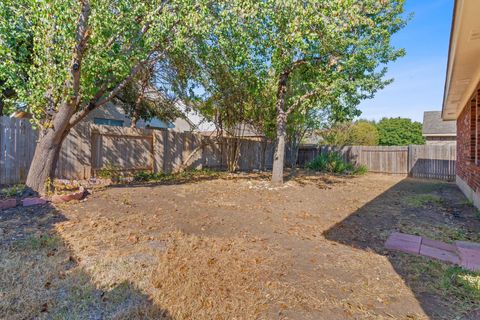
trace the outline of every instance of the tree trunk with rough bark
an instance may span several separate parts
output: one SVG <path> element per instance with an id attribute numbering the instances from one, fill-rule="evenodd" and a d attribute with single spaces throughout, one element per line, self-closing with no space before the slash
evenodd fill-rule
<path id="1" fill-rule="evenodd" d="M 55 133 L 47 132 L 43 138 L 41 138 L 37 144 L 34 156 L 27 176 L 26 185 L 37 191 L 41 194 L 44 194 L 51 190 L 51 184 L 54 178 L 57 163 L 63 139 L 59 139 Z"/>
<path id="2" fill-rule="evenodd" d="M 285 98 L 287 87 L 287 82 L 289 73 L 285 72 L 281 77 L 278 85 L 277 98 L 277 128 L 276 132 L 277 134 L 276 147 L 273 164 L 272 177 L 272 184 L 280 185 L 283 184 L 284 163 L 285 157 L 285 147 L 286 125 L 287 115 L 285 111 Z"/>
<path id="3" fill-rule="evenodd" d="M 32 162 L 27 176 L 26 185 L 41 194 L 44 194 L 51 189 L 55 173 L 57 162 L 62 144 L 65 138 L 68 134 L 71 128 L 69 121 L 73 114 L 75 109 L 73 105 L 69 104 L 64 104 L 56 115 L 52 123 L 52 127 L 46 128 L 39 137 Z"/>
<path id="4" fill-rule="evenodd" d="M 284 113 L 277 116 L 277 134 L 276 147 L 273 164 L 272 177 L 272 183 L 279 185 L 283 184 L 284 165 L 285 149 L 285 142 L 286 128 L 285 130 L 286 122 L 286 116 Z"/>

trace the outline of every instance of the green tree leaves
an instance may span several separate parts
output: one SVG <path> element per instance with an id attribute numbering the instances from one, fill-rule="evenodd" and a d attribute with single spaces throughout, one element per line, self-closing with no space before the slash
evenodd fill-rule
<path id="1" fill-rule="evenodd" d="M 425 139 L 422 135 L 422 124 L 418 122 L 415 122 L 410 119 L 406 118 L 383 118 L 378 122 L 377 126 L 379 134 L 379 144 L 387 146 L 401 146 L 405 145 L 414 144 L 420 145 L 425 143 Z"/>
<path id="2" fill-rule="evenodd" d="M 52 1 L 24 0 L 13 1 L 7 0 L 0 3 L 0 14 L 8 19 L 0 20 L 0 77 L 4 82 L 3 87 L 12 86 L 17 93 L 16 101 L 26 104 L 36 121 L 41 124 L 48 118 L 48 114 L 54 115 L 72 96 L 76 96 L 77 86 L 79 96 L 73 107 L 76 111 L 80 111 L 90 104 L 103 103 L 105 98 L 111 99 L 110 93 L 134 72 L 139 64 L 143 65 L 175 55 L 189 47 L 192 38 L 209 30 L 211 25 L 208 6 L 211 1 L 163 0 L 132 1 L 78 0 Z M 79 81 L 75 80 L 75 68 L 79 68 Z M 83 45 L 81 54 L 76 53 L 79 45 Z M 82 10 L 88 10 L 83 19 Z"/>

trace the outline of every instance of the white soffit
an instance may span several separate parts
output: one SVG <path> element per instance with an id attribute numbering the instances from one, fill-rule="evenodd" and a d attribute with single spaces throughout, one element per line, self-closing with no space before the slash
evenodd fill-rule
<path id="1" fill-rule="evenodd" d="M 464 106 L 466 106 L 477 87 L 480 81 L 480 0 L 457 0 L 455 6 L 454 19 L 450 43 L 449 56 L 445 89 L 442 118 L 445 120 L 453 120 L 457 118 Z"/>

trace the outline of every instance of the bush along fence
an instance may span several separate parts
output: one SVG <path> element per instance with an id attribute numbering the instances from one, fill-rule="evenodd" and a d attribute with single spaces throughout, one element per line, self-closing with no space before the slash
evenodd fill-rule
<path id="1" fill-rule="evenodd" d="M 149 171 L 157 173 L 170 173 L 185 169 L 228 169 L 235 162 L 237 169 L 243 171 L 271 169 L 273 161 L 274 144 L 264 139 L 215 138 L 187 132 L 181 133 L 170 130 L 135 129 L 123 127 L 105 126 L 88 123 L 81 123 L 73 128 L 63 143 L 57 166 L 56 177 L 66 179 L 88 179 L 103 171 L 113 170 L 120 171 Z M 0 117 L 0 184 L 12 184 L 24 182 L 34 153 L 38 134 L 31 127 L 28 120 L 13 119 L 6 117 Z"/>
<path id="2" fill-rule="evenodd" d="M 305 166 L 322 153 L 337 153 L 346 161 L 358 165 L 363 165 L 367 167 L 369 172 L 408 175 L 414 177 L 447 180 L 455 180 L 456 150 L 456 145 L 447 144 L 443 145 L 425 145 L 395 146 L 347 146 L 341 147 L 323 146 L 319 147 L 315 146 L 302 146 L 299 150 L 297 165 L 301 167 Z"/>

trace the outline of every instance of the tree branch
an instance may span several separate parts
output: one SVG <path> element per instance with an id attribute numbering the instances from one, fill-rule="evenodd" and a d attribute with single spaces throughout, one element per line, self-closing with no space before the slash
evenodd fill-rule
<path id="1" fill-rule="evenodd" d="M 288 77 L 290 74 L 292 72 L 297 68 L 308 63 L 313 62 L 321 61 L 322 58 L 318 57 L 314 57 L 312 58 L 306 58 L 294 61 L 282 74 Z"/>
<path id="2" fill-rule="evenodd" d="M 70 122 L 71 126 L 75 125 L 79 122 L 91 111 L 109 102 L 131 81 L 146 64 L 150 64 L 152 65 L 157 62 L 160 58 L 164 56 L 163 54 L 158 54 L 156 57 L 152 58 L 151 57 L 155 51 L 154 49 L 147 58 L 137 63 L 132 69 L 129 75 L 116 86 L 105 98 L 101 99 L 101 98 L 106 91 L 106 84 L 98 91 L 94 98 L 82 109 L 74 115 Z"/>
<path id="3" fill-rule="evenodd" d="M 88 115 L 89 112 L 107 103 L 115 97 L 136 75 L 148 63 L 151 65 L 155 64 L 165 54 L 159 54 L 151 60 L 152 55 L 160 49 L 160 44 L 148 54 L 147 58 L 137 63 L 132 69 L 130 74 L 122 81 L 103 99 L 100 98 L 105 94 L 108 86 L 105 82 L 91 101 L 79 111 L 75 113 L 70 122 L 71 127 L 75 125 Z M 139 36 L 142 37 L 147 32 L 150 27 L 150 23 L 146 23 L 139 32 Z M 169 34 L 173 33 L 173 32 L 180 20 L 177 20 L 172 26 L 168 33 Z M 162 6 L 159 6 L 153 13 L 155 14 L 161 11 Z M 134 50 L 133 49 L 135 41 L 133 41 L 128 51 Z M 165 52 L 169 50 L 170 44 L 162 51 Z"/>
<path id="4" fill-rule="evenodd" d="M 127 55 L 133 50 L 135 42 L 139 39 L 143 37 L 145 34 L 150 28 L 152 21 L 151 19 L 145 23 L 140 30 L 136 38 L 132 40 L 131 44 L 127 50 L 125 50 L 124 54 Z M 117 38 L 118 38 L 119 34 L 117 34 L 113 36 L 107 41 L 106 48 L 110 48 L 114 43 Z M 152 17 L 157 14 L 162 10 L 164 6 L 162 2 L 162 5 L 159 6 L 146 17 Z M 140 19 L 139 23 L 146 19 Z"/>
<path id="5" fill-rule="evenodd" d="M 319 94 L 326 89 L 323 87 L 318 87 L 313 90 L 309 92 L 308 92 L 296 100 L 288 109 L 286 113 L 288 115 L 305 102 L 311 98 Z"/>
<path id="6" fill-rule="evenodd" d="M 81 3 L 81 11 L 79 19 L 77 23 L 76 40 L 76 45 L 74 48 L 72 62 L 71 66 L 72 86 L 73 91 L 72 102 L 78 105 L 79 99 L 80 81 L 82 60 L 86 49 L 88 40 L 90 36 L 90 31 L 88 27 L 88 22 L 90 14 L 90 5 L 88 0 L 82 0 Z"/>

